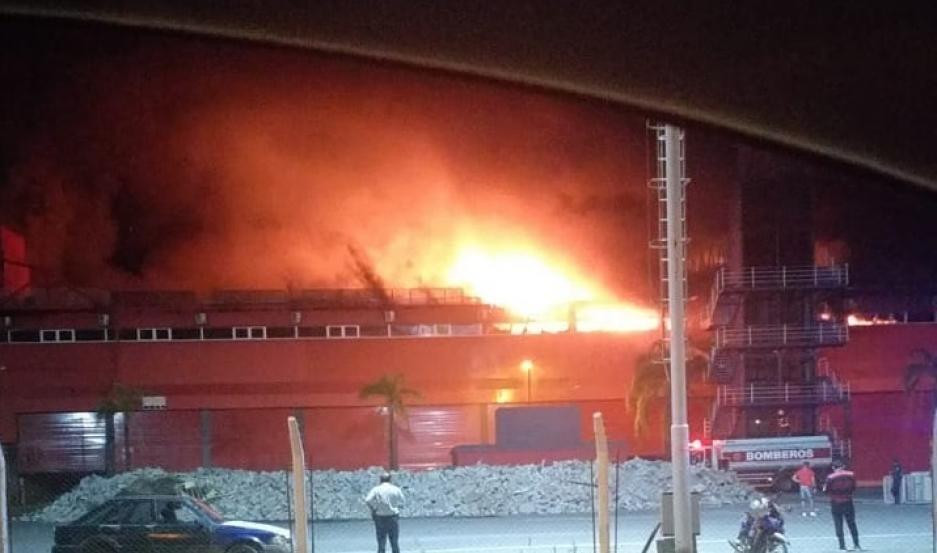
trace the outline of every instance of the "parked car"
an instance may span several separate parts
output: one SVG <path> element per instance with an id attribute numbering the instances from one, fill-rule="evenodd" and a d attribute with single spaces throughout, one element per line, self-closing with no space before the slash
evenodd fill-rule
<path id="1" fill-rule="evenodd" d="M 217 511 L 203 501 L 189 496 L 139 495 L 117 497 L 106 502 L 73 522 L 55 527 L 53 553 L 115 553 L 119 551 L 132 551 L 136 553 L 216 553 L 288 553 L 291 549 L 290 532 L 283 528 L 266 524 L 237 521 L 225 521 Z"/>

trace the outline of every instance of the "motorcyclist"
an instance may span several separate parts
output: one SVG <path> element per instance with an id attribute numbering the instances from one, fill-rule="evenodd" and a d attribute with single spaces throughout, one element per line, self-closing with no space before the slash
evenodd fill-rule
<path id="1" fill-rule="evenodd" d="M 730 544 L 737 551 L 748 553 L 763 553 L 767 550 L 768 539 L 772 534 L 784 532 L 784 519 L 775 503 L 767 498 L 754 499 L 749 505 L 749 509 L 742 518 L 739 533 L 736 541 L 730 540 Z"/>

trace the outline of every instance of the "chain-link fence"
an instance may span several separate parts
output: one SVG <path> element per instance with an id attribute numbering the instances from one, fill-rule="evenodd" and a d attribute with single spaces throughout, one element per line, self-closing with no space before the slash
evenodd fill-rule
<path id="1" fill-rule="evenodd" d="M 212 451 L 195 450 L 214 462 L 209 466 L 182 467 L 168 463 L 137 468 L 150 454 L 142 447 L 126 453 L 132 459 L 129 468 L 119 463 L 115 474 L 36 470 L 45 458 L 7 450 L 11 553 L 81 551 L 86 552 L 147 551 L 158 553 L 185 551 L 229 551 L 235 553 L 296 550 L 289 531 L 294 528 L 295 508 L 291 500 L 290 461 L 285 411 L 272 413 L 267 451 L 244 451 L 240 457 L 230 450 L 238 444 L 220 440 L 222 433 L 243 431 L 244 426 L 214 431 Z M 391 483 L 400 487 L 406 499 L 399 517 L 400 550 L 428 553 L 499 552 L 540 553 L 596 551 L 595 476 L 591 461 L 558 460 L 536 464 L 471 465 L 392 471 Z M 363 499 L 378 482 L 383 469 L 337 470 L 315 465 L 307 477 L 312 515 L 308 521 L 315 553 L 350 553 L 376 550 L 376 526 Z M 928 475 L 906 473 L 902 484 L 904 493 L 899 504 L 888 502 L 889 484 L 860 488 L 852 502 L 861 547 L 878 552 L 927 552 L 933 547 Z M 609 476 L 611 550 L 618 552 L 657 551 L 660 493 L 668 488 L 669 466 L 666 462 L 613 458 Z M 693 488 L 702 494 L 701 529 L 696 541 L 699 552 L 732 552 L 729 540 L 740 539 L 741 520 L 755 497 L 730 474 L 695 465 L 691 470 Z M 770 495 L 777 507 L 789 551 L 838 551 L 834 511 L 843 514 L 845 546 L 853 546 L 845 507 L 834 506 L 818 481 L 811 502 L 797 491 Z M 189 452 L 191 429 L 178 428 L 175 435 L 163 435 L 161 447 Z M 316 454 L 315 432 L 306 427 L 307 457 Z M 239 419 L 214 413 L 215 421 L 235 425 Z M 114 440 L 114 458 L 123 458 L 120 440 Z M 204 430 L 204 417 L 194 416 L 191 421 Z M 262 449 L 262 445 L 245 443 L 243 449 Z"/>

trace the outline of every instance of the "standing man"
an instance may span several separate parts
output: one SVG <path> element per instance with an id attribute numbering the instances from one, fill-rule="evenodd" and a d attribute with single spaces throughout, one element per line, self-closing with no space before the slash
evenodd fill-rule
<path id="1" fill-rule="evenodd" d="M 892 482 L 891 485 L 891 492 L 893 496 L 895 505 L 900 505 L 903 473 L 903 470 L 897 458 L 893 463 L 891 471 Z"/>
<path id="2" fill-rule="evenodd" d="M 389 539 L 392 553 L 399 553 L 398 539 L 399 535 L 399 514 L 404 504 L 404 496 L 400 488 L 391 483 L 391 474 L 384 472 L 380 477 L 380 483 L 369 491 L 364 500 L 370 509 L 375 526 L 378 545 L 377 553 L 385 553 L 385 541 Z"/>
<path id="3" fill-rule="evenodd" d="M 777 426 L 778 436 L 785 437 L 791 435 L 791 425 L 790 420 L 784 410 L 782 409 L 777 411 Z"/>
<path id="4" fill-rule="evenodd" d="M 835 461 L 833 465 L 834 471 L 826 478 L 825 491 L 829 494 L 835 530 L 838 540 L 840 550 L 846 550 L 843 529 L 843 522 L 844 518 L 849 528 L 855 550 L 861 550 L 859 543 L 858 531 L 855 519 L 855 511 L 852 497 L 856 487 L 856 480 L 853 472 L 846 469 L 842 461 Z"/>
<path id="5" fill-rule="evenodd" d="M 809 503 L 809 515 L 815 517 L 817 516 L 814 503 L 813 491 L 816 485 L 816 479 L 814 471 L 812 470 L 808 461 L 804 461 L 803 465 L 793 476 L 793 480 L 799 485 L 800 491 L 800 498 L 802 510 L 802 517 L 808 516 L 807 506 Z"/>

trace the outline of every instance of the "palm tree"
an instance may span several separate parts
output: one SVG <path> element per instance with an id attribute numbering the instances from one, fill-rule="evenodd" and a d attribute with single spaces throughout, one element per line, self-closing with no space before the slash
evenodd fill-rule
<path id="1" fill-rule="evenodd" d="M 375 397 L 382 398 L 387 417 L 387 429 L 389 460 L 388 465 L 390 470 L 398 470 L 397 433 L 398 419 L 406 421 L 406 398 L 420 398 L 419 392 L 413 389 L 407 388 L 404 384 L 402 375 L 383 375 L 377 380 L 362 387 L 359 392 L 359 398 L 364 399 Z"/>
<path id="2" fill-rule="evenodd" d="M 115 432 L 115 414 L 124 413 L 123 435 L 124 449 L 123 453 L 125 469 L 130 467 L 129 420 L 132 413 L 140 408 L 143 395 L 142 391 L 115 382 L 104 398 L 100 402 L 96 410 L 97 416 L 105 420 L 105 471 L 107 475 L 113 475 L 116 471 Z"/>
<path id="3" fill-rule="evenodd" d="M 649 402 L 658 397 L 667 397 L 669 402 L 669 364 L 664 362 L 664 354 L 666 345 L 664 341 L 655 341 L 647 352 L 638 357 L 635 364 L 635 373 L 626 398 L 626 405 L 628 409 L 634 412 L 634 431 L 636 436 L 642 435 L 647 430 L 648 406 Z M 687 382 L 701 378 L 705 371 L 708 356 L 703 350 L 688 344 L 687 351 Z M 665 414 L 669 417 L 669 408 Z"/>

